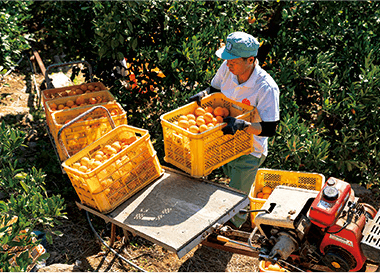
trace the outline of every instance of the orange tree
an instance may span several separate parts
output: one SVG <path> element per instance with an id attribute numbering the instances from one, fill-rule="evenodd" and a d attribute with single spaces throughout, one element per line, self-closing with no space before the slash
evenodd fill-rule
<path id="1" fill-rule="evenodd" d="M 377 117 L 379 113 L 379 67 L 379 2 L 315 2 L 183 1 L 122 1 L 38 2 L 33 3 L 33 13 L 43 27 L 43 38 L 64 52 L 70 60 L 85 59 L 93 65 L 96 77 L 108 86 L 128 113 L 129 124 L 148 129 L 156 142 L 155 146 L 161 159 L 163 158 L 163 148 L 160 115 L 185 104 L 188 97 L 208 85 L 221 62 L 214 54 L 228 34 L 233 31 L 243 30 L 257 36 L 262 44 L 258 56 L 262 65 L 275 79 L 281 90 L 281 122 L 277 135 L 270 140 L 270 151 L 265 167 L 320 172 L 328 176 L 333 175 L 351 182 L 360 182 L 366 184 L 379 184 L 379 142 Z M 128 65 L 119 75 L 114 69 L 124 57 Z"/>

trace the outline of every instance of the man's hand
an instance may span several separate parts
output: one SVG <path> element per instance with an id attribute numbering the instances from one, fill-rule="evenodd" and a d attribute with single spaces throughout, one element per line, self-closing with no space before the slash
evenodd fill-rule
<path id="1" fill-rule="evenodd" d="M 244 120 L 237 119 L 233 117 L 228 116 L 222 120 L 227 123 L 227 126 L 223 128 L 222 129 L 224 135 L 229 134 L 233 135 L 235 134 L 237 130 L 242 130 L 246 128 L 250 125 L 250 123 Z"/>
<path id="2" fill-rule="evenodd" d="M 199 106 L 201 106 L 201 101 L 203 97 L 207 95 L 207 90 L 203 90 L 205 91 L 202 91 L 192 96 L 188 99 L 188 102 L 191 102 L 196 101 Z"/>

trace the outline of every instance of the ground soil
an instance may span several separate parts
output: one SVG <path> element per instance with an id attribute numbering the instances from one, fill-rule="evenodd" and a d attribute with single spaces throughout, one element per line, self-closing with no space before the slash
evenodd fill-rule
<path id="1" fill-rule="evenodd" d="M 46 173 L 47 188 L 49 193 L 62 195 L 66 201 L 66 210 L 68 219 L 61 220 L 62 224 L 55 228 L 63 233 L 63 237 L 55 237 L 53 244 L 47 244 L 46 249 L 50 256 L 46 263 L 46 267 L 41 267 L 39 271 L 61 272 L 68 271 L 106 271 L 110 272 L 127 271 L 139 271 L 118 258 L 103 245 L 90 227 L 86 213 L 78 208 L 75 203 L 78 199 L 73 189 L 66 190 L 72 188 L 66 175 L 59 173 L 60 167 L 57 159 L 50 156 L 48 166 L 43 168 Z M 229 272 L 234 271 L 247 272 L 258 271 L 258 260 L 254 258 L 219 250 L 205 246 L 199 245 L 180 259 L 173 253 L 140 237 L 129 234 L 129 239 L 125 240 L 124 233 L 120 228 L 116 228 L 116 240 L 112 248 L 121 255 L 146 271 L 165 272 L 181 271 L 186 272 Z M 34 163 L 41 159 L 36 157 L 37 153 L 43 154 L 46 149 L 53 156 L 52 146 L 49 140 L 44 122 L 43 109 L 39 103 L 39 95 L 44 78 L 38 69 L 35 73 L 28 61 L 24 61 L 10 73 L 4 77 L 0 77 L 0 120 L 18 127 L 27 132 L 26 145 L 24 156 L 19 160 Z M 88 216 L 95 230 L 105 242 L 109 243 L 111 232 L 111 224 L 93 215 Z M 40 113 L 40 119 L 36 113 Z"/>

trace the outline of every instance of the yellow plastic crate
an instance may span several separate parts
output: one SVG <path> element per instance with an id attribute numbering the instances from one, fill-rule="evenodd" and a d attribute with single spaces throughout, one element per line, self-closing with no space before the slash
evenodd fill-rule
<path id="1" fill-rule="evenodd" d="M 87 106 L 104 105 L 111 102 L 112 103 L 116 103 L 115 97 L 107 90 L 102 90 L 104 91 L 99 91 L 72 96 L 53 99 L 45 102 L 44 108 L 45 112 L 46 120 L 49 128 L 53 126 L 52 113 L 59 111 L 67 111 L 75 108 L 76 109 Z M 61 105 L 65 105 L 69 101 L 75 102 L 80 96 L 85 102 L 85 104 L 81 106 L 76 105 L 75 107 L 69 109 L 57 110 L 52 110 L 52 105 L 55 104 L 56 106 Z M 93 104 L 89 103 L 89 100 L 94 97 L 97 102 Z M 101 102 L 99 102 L 99 97 Z"/>
<path id="2" fill-rule="evenodd" d="M 122 125 L 117 127 L 61 164 L 68 175 L 82 203 L 97 210 L 102 213 L 107 213 L 111 211 L 127 199 L 162 175 L 163 171 L 151 142 L 149 131 L 126 125 Z M 89 172 L 85 173 L 81 172 L 73 167 L 74 164 L 80 161 L 83 157 L 94 158 L 96 152 L 111 144 L 124 138 L 129 138 L 136 135 L 137 140 L 127 148 L 125 148 L 98 167 Z"/>
<path id="3" fill-rule="evenodd" d="M 325 178 L 324 175 L 317 173 L 313 173 L 293 171 L 289 171 L 272 169 L 260 168 L 257 172 L 255 182 L 252 186 L 249 195 L 250 205 L 250 209 L 253 210 L 261 209 L 267 199 L 257 198 L 256 199 L 257 193 L 261 192 L 264 187 L 267 186 L 273 189 L 277 186 L 280 185 L 319 191 L 323 186 L 325 182 Z M 254 226 L 254 220 L 258 212 L 251 212 L 251 222 L 253 228 Z"/>
<path id="4" fill-rule="evenodd" d="M 103 83 L 99 82 L 89 82 L 91 83 L 86 83 L 78 85 L 69 86 L 56 88 L 42 90 L 42 101 L 45 106 L 45 102 L 54 99 L 62 97 L 72 96 L 77 95 L 76 92 L 77 89 L 81 89 L 80 87 L 83 85 L 87 87 L 87 89 L 89 85 L 93 86 L 95 88 L 92 90 L 82 90 L 83 93 L 87 92 L 91 92 L 107 90 L 107 89 Z"/>
<path id="5" fill-rule="evenodd" d="M 74 155 L 85 147 L 112 130 L 112 128 L 105 112 L 101 109 L 97 109 L 85 116 L 83 121 L 79 121 L 64 129 L 61 133 L 61 138 L 70 156 Z M 58 138 L 58 132 L 65 124 L 86 111 L 92 108 L 94 106 L 86 106 L 88 107 L 75 108 L 70 110 L 54 112 L 52 116 L 53 126 L 49 128 L 53 136 L 59 157 L 61 161 L 64 161 L 67 157 L 60 144 Z M 119 103 L 110 103 L 103 106 L 110 112 L 115 125 L 116 126 L 127 124 L 127 120 L 126 113 Z M 118 114 L 111 114 L 115 112 Z"/>
<path id="6" fill-rule="evenodd" d="M 222 129 L 227 123 L 222 123 L 199 134 L 192 133 L 174 124 L 175 121 L 182 115 L 193 113 L 198 106 L 197 102 L 193 102 L 182 107 L 165 114 L 160 117 L 163 130 L 165 153 L 165 161 L 172 164 L 194 177 L 202 177 L 208 175 L 215 169 L 229 162 L 242 155 L 253 152 L 253 135 L 249 134 L 244 131 L 238 131 L 234 136 L 230 135 L 223 135 Z M 202 108 L 209 106 L 216 108 L 217 106 L 226 107 L 229 111 L 231 116 L 253 122 L 257 119 L 259 119 L 256 108 L 242 103 L 238 103 L 231 100 L 221 93 L 215 93 L 202 99 Z"/>

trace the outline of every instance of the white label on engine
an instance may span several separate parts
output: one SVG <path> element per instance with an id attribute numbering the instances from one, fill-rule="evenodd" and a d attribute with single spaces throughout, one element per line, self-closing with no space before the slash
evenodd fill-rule
<path id="1" fill-rule="evenodd" d="M 317 203 L 317 207 L 324 209 L 331 209 L 334 205 L 334 203 L 330 203 L 323 200 L 320 200 L 318 204 Z"/>
<path id="2" fill-rule="evenodd" d="M 353 247 L 353 242 L 351 241 L 336 235 L 332 234 L 331 235 L 330 233 L 329 238 L 337 241 L 347 245 L 351 247 Z"/>

